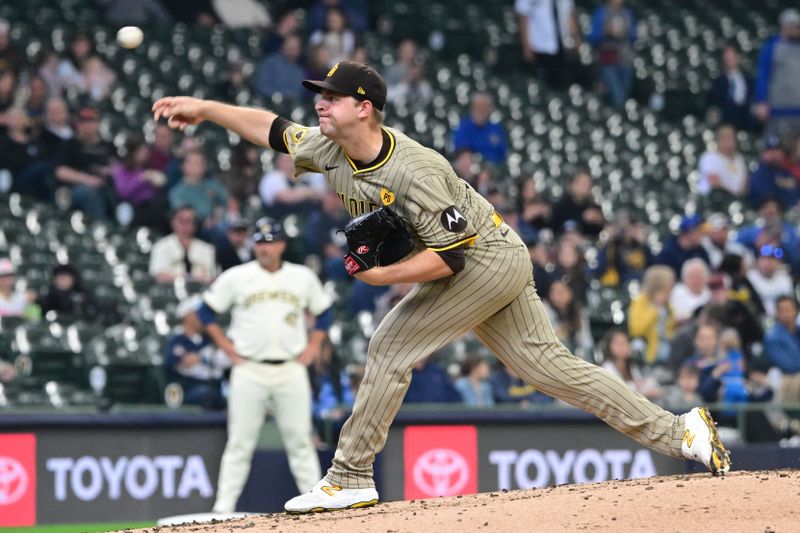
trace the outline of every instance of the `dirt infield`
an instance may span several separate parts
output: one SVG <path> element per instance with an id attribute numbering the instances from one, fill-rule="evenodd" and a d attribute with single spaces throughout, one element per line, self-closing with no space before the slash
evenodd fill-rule
<path id="1" fill-rule="evenodd" d="M 139 530 L 153 533 L 222 532 L 254 531 L 301 533 L 340 532 L 355 533 L 372 532 L 379 533 L 428 532 L 445 533 L 591 530 L 596 531 L 670 531 L 779 532 L 800 530 L 800 470 L 733 472 L 726 477 L 716 478 L 708 474 L 684 475 L 665 477 L 481 494 L 450 498 L 389 502 L 367 509 L 299 516 L 272 514 L 210 524 L 197 524 Z"/>

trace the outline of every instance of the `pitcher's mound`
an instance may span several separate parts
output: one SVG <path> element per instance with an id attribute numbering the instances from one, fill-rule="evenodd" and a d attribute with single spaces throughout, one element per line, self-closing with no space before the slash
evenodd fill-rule
<path id="1" fill-rule="evenodd" d="M 591 530 L 596 531 L 710 531 L 739 532 L 796 531 L 800 522 L 800 470 L 776 470 L 772 471 L 732 472 L 724 477 L 714 477 L 709 474 L 683 475 L 643 479 L 480 494 L 461 497 L 389 502 L 366 509 L 297 516 L 282 514 L 271 514 L 218 523 L 158 528 L 159 533 L 270 531 L 294 533 L 347 532 L 351 533 L 426 532 L 445 533 Z"/>

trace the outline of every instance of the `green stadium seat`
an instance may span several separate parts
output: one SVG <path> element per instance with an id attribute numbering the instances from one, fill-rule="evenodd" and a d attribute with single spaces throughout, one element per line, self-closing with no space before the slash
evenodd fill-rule
<path id="1" fill-rule="evenodd" d="M 134 404 L 152 404 L 163 403 L 163 389 L 165 385 L 165 379 L 162 368 L 158 366 L 145 364 L 127 364 L 118 362 L 109 364 L 103 367 L 106 372 L 106 384 L 102 395 L 113 403 Z"/>
<path id="2" fill-rule="evenodd" d="M 82 387 L 88 387 L 87 371 L 83 354 L 77 354 L 67 350 L 49 349 L 43 348 L 34 350 L 28 355 L 32 363 L 30 377 L 35 378 L 41 383 L 52 381 L 62 384 L 70 384 Z"/>

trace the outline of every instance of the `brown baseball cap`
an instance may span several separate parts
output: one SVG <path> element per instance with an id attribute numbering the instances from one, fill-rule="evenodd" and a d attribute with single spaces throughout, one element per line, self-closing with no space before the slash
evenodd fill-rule
<path id="1" fill-rule="evenodd" d="M 377 110 L 382 111 L 387 100 L 387 87 L 385 81 L 373 68 L 361 63 L 350 61 L 341 61 L 332 67 L 323 81 L 303 80 L 303 86 L 313 92 L 320 93 L 325 90 L 347 95 L 362 101 L 369 100 Z"/>

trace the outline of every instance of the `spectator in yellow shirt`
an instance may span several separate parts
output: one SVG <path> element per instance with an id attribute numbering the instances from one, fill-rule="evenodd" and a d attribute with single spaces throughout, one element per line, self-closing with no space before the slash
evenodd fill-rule
<path id="1" fill-rule="evenodd" d="M 632 300 L 628 310 L 628 330 L 631 338 L 641 338 L 646 342 L 645 361 L 646 365 L 666 361 L 669 355 L 670 343 L 675 331 L 675 322 L 672 310 L 669 304 L 669 297 L 675 283 L 675 275 L 671 268 L 663 265 L 654 265 L 645 271 L 641 292 Z"/>

